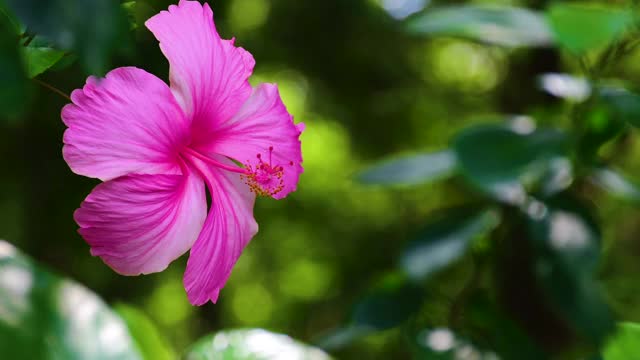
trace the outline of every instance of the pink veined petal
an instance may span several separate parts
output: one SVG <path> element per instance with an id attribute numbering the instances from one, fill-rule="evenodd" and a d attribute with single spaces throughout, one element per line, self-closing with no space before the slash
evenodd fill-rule
<path id="1" fill-rule="evenodd" d="M 80 226 L 79 232 L 91 247 L 92 255 L 101 257 L 104 262 L 117 272 L 124 275 L 148 274 L 164 270 L 172 261 L 186 252 L 193 244 L 202 228 L 207 211 L 206 198 L 203 180 L 194 174 L 182 175 L 141 175 L 135 174 L 121 177 L 99 184 L 84 201 L 74 215 L 75 220 Z"/>
<path id="2" fill-rule="evenodd" d="M 293 118 L 288 112 L 281 99 L 276 84 L 262 84 L 256 88 L 251 96 L 235 116 L 220 126 L 203 151 L 225 155 L 255 169 L 261 161 L 270 163 L 270 167 L 283 166 L 282 189 L 272 196 L 276 199 L 280 199 L 296 189 L 300 174 L 303 172 L 301 146 L 299 136 L 304 129 L 304 123 L 294 124 Z M 256 158 L 259 153 L 261 158 Z"/>
<path id="3" fill-rule="evenodd" d="M 181 0 L 177 6 L 173 5 L 148 20 L 145 24 L 158 40 L 162 51 L 169 61 L 171 88 L 188 116 L 192 118 L 193 137 L 192 142 L 196 144 L 207 140 L 215 130 L 216 125 L 227 120 L 236 113 L 252 92 L 247 79 L 252 73 L 255 62 L 251 54 L 241 48 L 235 47 L 232 40 L 222 40 L 217 32 L 213 19 L 213 14 L 208 4 L 202 5 L 198 2 Z"/>
<path id="4" fill-rule="evenodd" d="M 61 114 L 63 121 L 68 128 L 63 135 L 63 156 L 70 167 L 76 174 L 108 180 L 130 173 L 140 173 L 153 174 L 159 173 L 172 174 L 181 173 L 176 159 L 179 149 L 188 143 L 190 125 L 166 84 L 155 76 L 135 67 L 123 67 L 109 72 L 104 79 L 89 77 L 84 88 L 75 90 L 71 95 L 73 103 L 65 106 Z"/>
<path id="5" fill-rule="evenodd" d="M 202 305 L 210 301 L 216 302 L 220 291 L 230 276 L 232 268 L 240 256 L 242 251 L 258 230 L 258 226 L 253 217 L 253 208 L 255 197 L 241 181 L 238 174 L 205 165 L 201 163 L 197 166 L 205 173 L 211 194 L 212 202 L 210 210 L 201 233 L 191 250 L 184 278 L 184 284 L 190 302 L 194 305 Z M 232 165 L 232 161 L 217 156 L 216 160 Z"/>

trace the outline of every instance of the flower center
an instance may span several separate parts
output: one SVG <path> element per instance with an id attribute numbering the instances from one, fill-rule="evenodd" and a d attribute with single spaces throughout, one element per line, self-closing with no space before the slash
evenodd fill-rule
<path id="1" fill-rule="evenodd" d="M 245 164 L 245 169 L 247 173 L 240 176 L 249 187 L 251 191 L 260 196 L 273 196 L 284 189 L 284 181 L 283 177 L 284 173 L 284 169 L 282 165 L 277 164 L 273 165 L 272 160 L 273 146 L 269 146 L 269 157 L 268 162 L 264 161 L 261 154 L 255 155 L 260 163 L 253 165 L 249 163 Z M 292 161 L 289 165 L 293 165 Z"/>
<path id="2" fill-rule="evenodd" d="M 258 164 L 252 164 L 248 162 L 244 164 L 245 168 L 230 164 L 224 164 L 217 160 L 188 147 L 183 150 L 183 154 L 188 161 L 196 165 L 200 161 L 216 167 L 225 170 L 240 174 L 241 179 L 248 185 L 251 191 L 260 196 L 272 196 L 283 190 L 284 186 L 284 167 L 279 164 L 274 165 L 272 161 L 272 156 L 274 148 L 269 146 L 268 162 L 264 161 L 262 154 L 257 154 Z M 288 165 L 293 166 L 293 161 L 290 161 Z M 200 170 L 197 165 L 196 170 Z M 203 172 L 202 176 L 207 176 Z M 190 161 L 187 159 L 194 159 Z"/>

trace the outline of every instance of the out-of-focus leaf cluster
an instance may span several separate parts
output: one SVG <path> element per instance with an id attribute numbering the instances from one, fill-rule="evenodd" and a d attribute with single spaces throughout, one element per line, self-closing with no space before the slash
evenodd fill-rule
<path id="1" fill-rule="evenodd" d="M 602 230 L 594 211 L 592 193 L 584 191 L 585 186 L 596 186 L 616 197 L 635 204 L 638 190 L 633 180 L 607 166 L 611 160 L 602 154 L 602 148 L 629 136 L 640 118 L 640 97 L 630 89 L 602 78 L 603 73 L 633 47 L 639 35 L 633 10 L 629 7 L 555 2 L 543 11 L 501 6 L 469 5 L 429 8 L 405 22 L 409 33 L 427 36 L 453 36 L 502 47 L 557 47 L 576 59 L 585 77 L 554 73 L 540 74 L 539 85 L 543 91 L 567 102 L 565 113 L 567 123 L 539 128 L 530 116 L 494 116 L 492 121 L 462 129 L 453 138 L 448 149 L 387 160 L 360 173 L 358 178 L 363 184 L 401 187 L 425 185 L 443 179 L 472 193 L 464 211 L 438 211 L 438 221 L 427 221 L 426 229 L 399 259 L 399 271 L 425 288 L 427 304 L 429 284 L 435 273 L 471 252 L 475 269 L 467 285 L 453 302 L 448 324 L 431 324 L 450 328 L 419 331 L 420 306 L 401 325 L 417 343 L 429 344 L 429 355 L 419 352 L 416 358 L 440 359 L 525 358 L 540 359 L 570 353 L 597 354 L 615 329 L 615 318 L 596 277 L 602 246 Z M 480 348 L 495 351 L 488 355 L 475 348 L 465 356 L 455 349 L 460 342 L 455 331 L 470 335 Z M 506 333 L 495 330 L 498 325 L 480 330 L 476 318 L 484 316 L 487 323 L 504 319 L 513 330 Z M 622 331 L 605 349 L 605 359 L 614 358 L 618 348 L 628 332 Z M 409 308 L 399 302 L 382 306 L 371 319 L 395 308 Z M 477 298 L 488 291 L 494 294 L 482 301 L 484 309 L 475 309 Z M 488 267 L 495 273 L 490 283 L 480 274 Z M 505 343 L 520 344 L 520 352 L 505 344 L 500 337 L 511 339 Z M 532 318 L 528 313 L 547 313 L 549 318 Z"/>
<path id="2" fill-rule="evenodd" d="M 4 357 L 17 360 L 47 359 L 56 360 L 114 360 L 118 359 L 137 360 L 167 360 L 176 359 L 177 355 L 144 312 L 130 305 L 120 304 L 113 310 L 88 289 L 70 280 L 55 275 L 35 264 L 6 241 L 0 239 L 0 348 Z M 246 329 L 215 333 L 205 337 L 183 352 L 187 359 L 271 360 L 284 357 L 294 360 L 330 360 L 329 356 L 320 350 L 295 341 L 285 335 L 276 334 L 260 329 Z"/>

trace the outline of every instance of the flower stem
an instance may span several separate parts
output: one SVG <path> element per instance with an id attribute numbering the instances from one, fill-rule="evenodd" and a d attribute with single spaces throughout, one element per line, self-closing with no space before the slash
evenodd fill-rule
<path id="1" fill-rule="evenodd" d="M 63 97 L 68 101 L 72 101 L 72 99 L 65 93 L 52 85 L 49 84 L 43 81 L 36 78 L 31 79 L 37 83 L 46 88 Z"/>

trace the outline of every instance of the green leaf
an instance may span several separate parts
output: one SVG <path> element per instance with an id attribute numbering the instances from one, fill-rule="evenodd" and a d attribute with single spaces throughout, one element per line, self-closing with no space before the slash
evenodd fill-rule
<path id="1" fill-rule="evenodd" d="M 616 198 L 620 199 L 620 200 L 636 204 L 640 204 L 640 188 L 633 182 L 618 172 L 608 168 L 597 168 L 592 171 L 590 178 L 591 182 L 600 187 Z"/>
<path id="2" fill-rule="evenodd" d="M 22 48 L 24 57 L 27 65 L 27 74 L 30 79 L 44 72 L 53 66 L 59 61 L 61 60 L 64 55 L 64 51 L 57 50 L 49 47 L 34 47 L 28 46 Z"/>
<path id="3" fill-rule="evenodd" d="M 617 120 L 628 123 L 636 127 L 640 127 L 640 95 L 623 88 L 606 87 L 600 90 L 600 97 L 602 102 L 608 109 L 613 117 Z"/>
<path id="4" fill-rule="evenodd" d="M 360 300 L 355 306 L 351 318 L 351 324 L 357 327 L 361 327 L 376 330 L 385 330 L 399 325 L 419 310 L 423 300 L 423 294 L 420 288 L 416 286 L 403 281 L 394 279 L 373 291 Z"/>
<path id="5" fill-rule="evenodd" d="M 130 27 L 132 30 L 139 29 L 144 29 L 144 22 L 155 14 L 155 10 L 149 5 L 145 2 L 140 0 L 136 0 L 134 1 L 127 1 L 122 3 L 121 5 L 129 20 Z"/>
<path id="6" fill-rule="evenodd" d="M 553 31 L 556 42 L 561 46 L 577 54 L 581 54 L 589 50 L 604 46 L 620 38 L 633 23 L 633 14 L 629 11 L 608 6 L 600 6 L 570 3 L 555 2 L 550 7 L 547 12 L 549 22 Z"/>
<path id="7" fill-rule="evenodd" d="M 141 359 L 133 344 L 126 326 L 120 317 L 108 308 L 105 303 L 89 290 L 79 284 L 50 273 L 36 265 L 19 253 L 17 249 L 5 241 L 0 241 L 0 346 L 3 358 L 15 360 L 51 359 L 80 360 Z"/>
<path id="8" fill-rule="evenodd" d="M 549 199 L 544 210 L 529 218 L 529 231 L 536 252 L 535 275 L 556 311 L 575 329 L 591 341 L 597 344 L 601 343 L 613 328 L 612 315 L 594 278 L 594 272 L 599 258 L 600 232 L 595 221 L 588 210 L 578 200 L 565 196 Z"/>
<path id="9" fill-rule="evenodd" d="M 394 159 L 383 162 L 361 173 L 358 178 L 361 183 L 368 184 L 393 185 L 415 185 L 435 181 L 444 178 L 453 174 L 456 167 L 456 161 L 455 154 L 450 150 L 440 152 L 406 156 Z"/>
<path id="10" fill-rule="evenodd" d="M 472 329 L 476 332 L 483 334 L 483 342 L 478 344 L 486 348 L 495 350 L 501 359 L 536 360 L 542 360 L 548 358 L 542 349 L 525 333 L 523 329 L 508 316 L 503 311 L 505 310 L 490 300 L 490 296 L 486 291 L 482 290 L 474 294 L 465 310 L 465 316 L 464 316 L 466 328 Z"/>
<path id="11" fill-rule="evenodd" d="M 186 360 L 273 360 L 280 359 L 303 360 L 330 360 L 329 356 L 320 349 L 295 341 L 288 336 L 274 333 L 260 329 L 245 329 L 241 330 L 229 330 L 206 336 L 196 342 L 189 351 Z"/>
<path id="12" fill-rule="evenodd" d="M 419 287 L 407 282 L 401 274 L 392 273 L 366 295 L 355 304 L 348 324 L 343 327 L 334 330 L 323 336 L 315 342 L 318 346 L 329 350 L 342 348 L 357 339 L 377 331 L 382 331 L 398 326 L 406 321 L 420 309 L 424 299 L 423 291 Z"/>
<path id="13" fill-rule="evenodd" d="M 65 54 L 61 59 L 48 69 L 50 71 L 59 71 L 63 70 L 67 68 L 73 64 L 78 60 L 77 55 L 76 55 L 72 53 L 65 53 Z"/>
<path id="14" fill-rule="evenodd" d="M 627 322 L 618 324 L 616 333 L 608 340 L 603 352 L 603 360 L 628 360 L 637 358 L 640 353 L 640 324 Z"/>
<path id="15" fill-rule="evenodd" d="M 530 122 L 525 120 L 515 122 L 511 125 L 483 125 L 467 128 L 457 135 L 453 142 L 461 172 L 472 185 L 501 201 L 520 205 L 525 199 L 525 188 L 538 183 L 548 171 L 551 160 L 565 157 L 568 140 L 564 133 L 554 130 L 535 130 Z"/>
<path id="16" fill-rule="evenodd" d="M 0 13 L 0 116 L 11 119 L 19 117 L 23 113 L 26 108 L 29 93 L 29 89 L 19 50 L 18 34 L 14 25 L 6 15 Z M 0 10 L 5 10 L 0 4 Z"/>
<path id="17" fill-rule="evenodd" d="M 436 220 L 427 225 L 415 241 L 410 244 L 401 257 L 401 266 L 411 279 L 418 281 L 424 280 L 433 273 L 443 268 L 463 256 L 473 240 L 491 231 L 499 223 L 499 217 L 496 211 L 471 209 L 467 208 L 452 210 L 441 216 Z"/>
<path id="18" fill-rule="evenodd" d="M 633 109 L 628 106 L 633 106 L 633 100 L 627 97 L 628 93 L 620 89 L 606 88 L 598 90 L 597 101 L 593 102 L 588 110 L 582 117 L 585 122 L 582 133 L 578 141 L 578 149 L 580 157 L 583 161 L 592 162 L 596 161 L 598 152 L 602 145 L 614 139 L 624 131 L 627 126 L 627 121 L 633 121 Z"/>
<path id="19" fill-rule="evenodd" d="M 408 32 L 427 35 L 445 35 L 456 36 L 488 43 L 512 47 L 519 46 L 539 46 L 551 44 L 551 33 L 542 15 L 536 12 L 522 8 L 508 7 L 492 7 L 472 5 L 431 8 L 421 14 L 410 19 L 407 24 Z"/>
<path id="20" fill-rule="evenodd" d="M 0 18 L 3 18 L 0 21 L 7 21 L 11 28 L 13 33 L 20 35 L 24 32 L 24 27 L 20 23 L 13 13 L 9 11 L 4 3 L 4 1 L 0 1 Z"/>
<path id="21" fill-rule="evenodd" d="M 151 320 L 140 310 L 132 306 L 124 304 L 117 304 L 114 309 L 122 318 L 125 321 L 131 335 L 144 359 L 149 360 L 170 360 L 178 358 Z"/>
<path id="22" fill-rule="evenodd" d="M 78 54 L 82 64 L 89 73 L 101 75 L 107 70 L 109 60 L 117 50 L 122 50 L 128 43 L 126 18 L 120 6 L 118 1 L 106 0 L 54 0 L 50 1 L 30 0 L 7 0 L 8 4 L 21 21 L 32 31 L 55 43 L 59 48 L 73 50 Z"/>

